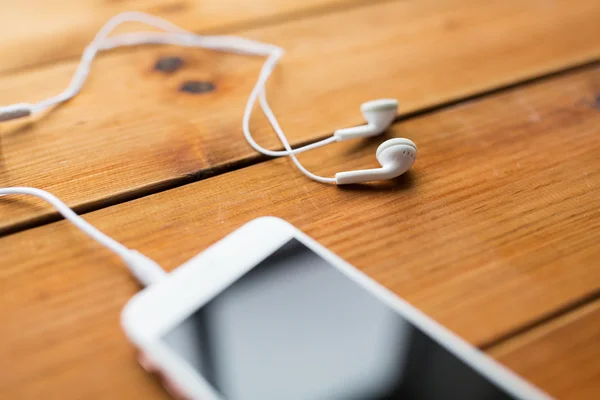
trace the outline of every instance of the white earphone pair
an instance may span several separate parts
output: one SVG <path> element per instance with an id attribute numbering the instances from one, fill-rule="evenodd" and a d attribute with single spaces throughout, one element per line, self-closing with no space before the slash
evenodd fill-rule
<path id="1" fill-rule="evenodd" d="M 289 156 L 300 171 L 310 178 L 323 183 L 348 184 L 391 179 L 404 174 L 413 164 L 417 155 L 417 147 L 411 140 L 400 138 L 387 140 L 378 147 L 376 156 L 382 167 L 373 169 L 339 172 L 332 178 L 318 176 L 308 171 L 297 159 L 296 154 L 339 141 L 376 136 L 384 132 L 393 121 L 397 113 L 398 103 L 395 99 L 383 99 L 370 101 L 360 106 L 367 123 L 366 125 L 336 130 L 331 137 L 296 149 L 292 149 L 267 101 L 265 87 L 267 81 L 284 51 L 277 46 L 233 36 L 202 36 L 186 31 L 167 21 L 148 14 L 137 12 L 126 12 L 113 17 L 104 25 L 84 51 L 80 64 L 67 88 L 59 94 L 36 104 L 21 103 L 0 108 L 0 122 L 26 117 L 34 113 L 41 112 L 72 98 L 80 91 L 90 71 L 91 63 L 98 52 L 125 46 L 134 46 L 144 44 L 167 44 L 201 48 L 267 57 L 246 105 L 242 125 L 245 138 L 256 151 L 272 157 Z M 252 137 L 249 127 L 251 114 L 257 98 L 264 113 L 286 150 L 276 151 L 263 148 Z M 115 28 L 126 22 L 142 22 L 165 32 L 145 31 L 108 36 Z"/>
<path id="2" fill-rule="evenodd" d="M 382 168 L 350 171 L 336 173 L 335 178 L 337 184 L 347 184 L 390 179 L 400 176 L 410 169 L 417 157 L 417 147 L 411 140 L 404 138 L 396 138 L 387 140 L 380 145 L 376 152 L 376 157 Z M 361 110 L 368 124 L 355 127 L 336 130 L 333 135 L 339 141 L 357 138 L 371 137 L 383 133 L 393 121 L 397 113 L 398 103 L 395 99 L 381 99 L 362 103 Z"/>

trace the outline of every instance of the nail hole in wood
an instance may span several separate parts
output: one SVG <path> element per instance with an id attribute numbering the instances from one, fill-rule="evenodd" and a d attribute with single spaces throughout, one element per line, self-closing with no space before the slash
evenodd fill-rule
<path id="1" fill-rule="evenodd" d="M 216 87 L 212 82 L 204 81 L 186 81 L 180 86 L 180 91 L 188 93 L 197 94 L 210 92 L 214 91 Z"/>
<path id="2" fill-rule="evenodd" d="M 178 70 L 183 66 L 184 62 L 182 58 L 174 56 L 170 57 L 162 57 L 158 59 L 154 67 L 155 70 L 166 73 L 172 73 Z"/>

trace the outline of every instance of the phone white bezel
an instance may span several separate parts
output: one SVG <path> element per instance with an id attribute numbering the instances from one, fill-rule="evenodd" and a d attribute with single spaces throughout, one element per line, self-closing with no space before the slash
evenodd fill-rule
<path id="1" fill-rule="evenodd" d="M 334 254 L 289 223 L 274 217 L 262 217 L 249 222 L 178 268 L 162 281 L 143 290 L 129 301 L 122 312 L 122 325 L 130 340 L 166 373 L 186 393 L 194 398 L 206 400 L 222 400 L 208 382 L 164 343 L 161 338 L 174 327 L 290 240 L 295 238 L 392 308 L 457 357 L 508 393 L 520 399 L 550 399 L 550 397 L 457 336 Z"/>

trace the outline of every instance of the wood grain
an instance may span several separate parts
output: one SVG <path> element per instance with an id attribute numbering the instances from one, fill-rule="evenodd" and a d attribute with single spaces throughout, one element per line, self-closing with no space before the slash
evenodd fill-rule
<path id="1" fill-rule="evenodd" d="M 565 1 L 543 2 L 460 0 L 456 1 L 429 0 L 380 4 L 238 33 L 246 36 L 279 44 L 289 51 L 268 86 L 273 108 L 294 144 L 326 136 L 336 128 L 361 123 L 360 102 L 379 97 L 398 97 L 403 114 L 594 59 L 600 55 L 600 42 L 589 38 L 600 37 L 600 3 L 594 0 Z M 0 186 L 28 185 L 49 190 L 80 210 L 88 210 L 196 180 L 219 171 L 232 169 L 240 162 L 257 156 L 241 137 L 242 111 L 262 60 L 174 48 L 139 48 L 100 57 L 81 96 L 37 121 L 0 126 Z M 0 79 L 0 103 L 40 99 L 53 94 L 68 81 L 75 67 L 74 63 L 62 63 Z M 37 223 L 54 214 L 50 207 L 33 199 L 18 203 L 3 203 L 0 207 L 0 231 Z M 260 113 L 251 123 L 258 141 L 268 147 L 280 146 Z M 152 70 L 160 56 L 180 56 L 186 62 L 180 71 L 167 75 Z M 211 81 L 217 89 L 213 92 L 195 96 L 178 90 L 188 80 Z"/>
<path id="2" fill-rule="evenodd" d="M 41 64 L 47 64 L 68 58 L 78 57 L 100 27 L 110 18 L 118 13 L 126 11 L 143 11 L 165 18 L 188 29 L 205 33 L 226 32 L 243 26 L 264 24 L 296 16 L 322 12 L 332 8 L 343 8 L 358 3 L 352 0 L 308 0 L 304 1 L 280 0 L 255 0 L 251 2 L 236 0 L 209 1 L 205 0 L 61 0 L 60 5 L 46 0 L 23 0 L 19 1 L 0 3 L 0 36 L 6 39 L 0 43 L 0 74 Z M 132 23 L 130 28 L 125 26 L 120 31 L 141 27 Z"/>
<path id="3" fill-rule="evenodd" d="M 518 373 L 526 377 L 537 385 L 545 388 L 549 394 L 561 399 L 583 400 L 599 398 L 600 392 L 600 325 L 600 301 L 596 301 L 566 315 L 541 326 L 534 330 L 493 348 L 488 353 Z"/>
<path id="4" fill-rule="evenodd" d="M 250 219 L 270 214 L 286 219 L 360 269 L 475 345 L 496 341 L 600 288 L 600 139 L 600 110 L 597 98 L 600 91 L 600 67 L 595 67 L 395 124 L 389 135 L 409 137 L 419 145 L 420 156 L 409 174 L 389 184 L 337 187 L 319 184 L 302 177 L 287 159 L 277 159 L 88 214 L 84 217 L 113 238 L 152 257 L 167 269 L 173 269 Z M 145 398 L 161 398 L 161 393 L 135 364 L 133 351 L 121 332 L 118 319 L 121 308 L 138 288 L 118 259 L 63 221 L 0 238 L 0 322 L 0 371 L 0 391 L 8 398 L 130 398 L 142 393 Z M 373 155 L 381 138 L 370 141 L 344 143 L 303 154 L 301 159 L 312 172 L 328 175 L 337 171 L 377 166 Z M 569 381 L 571 376 L 555 377 Z"/>

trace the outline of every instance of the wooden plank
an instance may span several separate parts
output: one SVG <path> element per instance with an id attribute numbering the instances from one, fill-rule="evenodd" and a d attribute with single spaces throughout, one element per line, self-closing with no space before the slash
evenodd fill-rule
<path id="1" fill-rule="evenodd" d="M 188 29 L 201 32 L 224 32 L 244 26 L 262 24 L 286 18 L 351 6 L 358 3 L 354 0 L 309 0 L 300 2 L 291 0 L 258 0 L 250 2 L 237 0 L 219 1 L 179 0 L 138 0 L 116 1 L 78 0 L 62 0 L 59 6 L 46 0 L 24 0 L 16 2 L 3 2 L 0 6 L 0 36 L 5 38 L 0 45 L 0 74 L 10 71 L 79 56 L 99 28 L 110 18 L 118 13 L 126 11 L 143 11 L 168 19 Z M 134 24 L 131 28 L 140 28 Z M 124 26 L 121 31 L 129 28 Z"/>
<path id="2" fill-rule="evenodd" d="M 84 217 L 112 237 L 147 254 L 170 271 L 247 221 L 263 215 L 276 215 L 289 221 L 362 270 L 474 344 L 490 343 L 600 288 L 600 157 L 600 114 L 598 102 L 600 67 L 595 67 L 396 124 L 389 135 L 411 137 L 419 146 L 420 156 L 410 174 L 388 184 L 338 188 L 309 181 L 297 172 L 288 159 L 278 159 L 88 214 Z M 155 388 L 136 366 L 131 349 L 120 330 L 119 311 L 138 288 L 117 259 L 69 224 L 63 221 L 0 238 L 0 322 L 0 371 L 0 390 L 7 398 L 30 397 L 127 397 L 139 391 L 151 399 Z M 301 155 L 306 167 L 325 176 L 337 171 L 377 166 L 373 155 L 381 138 L 362 142 L 346 142 Z"/>
<path id="3" fill-rule="evenodd" d="M 484 2 L 469 0 L 457 2 L 431 0 L 382 4 L 240 33 L 249 37 L 276 43 L 289 50 L 268 88 L 275 112 L 294 144 L 322 137 L 335 129 L 363 122 L 358 109 L 362 101 L 380 97 L 398 97 L 402 114 L 592 59 L 600 54 L 600 42 L 591 38 L 600 37 L 600 3 L 594 0 L 562 1 L 547 3 L 498 0 Z M 174 48 L 142 48 L 105 55 L 95 63 L 91 77 L 81 96 L 36 122 L 1 125 L 0 186 L 26 185 L 50 190 L 73 206 L 84 210 L 181 184 L 256 156 L 241 136 L 241 120 L 244 106 L 262 60 Z M 0 79 L 0 103 L 40 99 L 55 93 L 70 77 L 76 65 L 65 63 Z M 38 222 L 53 214 L 50 208 L 35 200 L 0 205 L 0 231 Z M 167 75 L 151 70 L 158 57 L 169 55 L 181 56 L 187 63 L 178 73 Z M 268 147 L 280 146 L 263 117 L 257 113 L 252 125 L 258 141 Z M 183 93 L 178 89 L 187 80 L 212 81 L 218 89 L 202 96 Z"/>
<path id="4" fill-rule="evenodd" d="M 600 301 L 596 301 L 590 304 L 505 343 L 498 345 L 488 352 L 500 361 L 538 385 L 545 388 L 552 395 L 559 399 L 585 400 L 598 398 L 600 394 L 600 326 Z"/>

